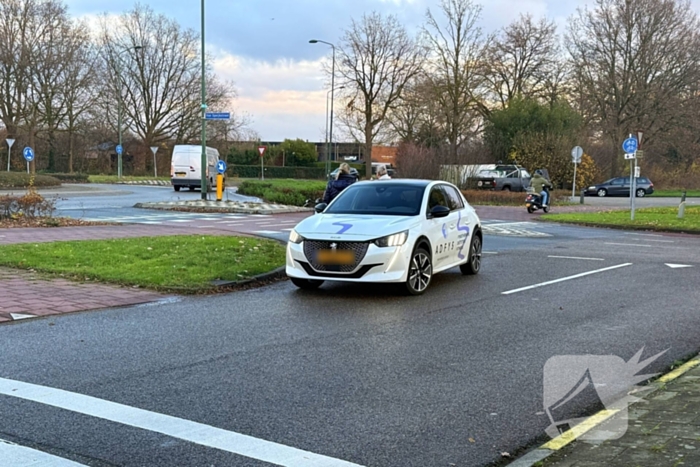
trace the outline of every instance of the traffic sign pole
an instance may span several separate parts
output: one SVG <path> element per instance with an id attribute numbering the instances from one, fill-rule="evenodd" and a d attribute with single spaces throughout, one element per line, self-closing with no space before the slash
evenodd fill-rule
<path id="1" fill-rule="evenodd" d="M 575 197 L 576 187 L 576 180 L 577 164 L 581 162 L 581 160 L 583 153 L 583 149 L 579 146 L 577 146 L 572 149 L 572 160 L 574 164 L 574 173 L 572 193 L 572 198 Z"/>
<path id="2" fill-rule="evenodd" d="M 8 152 L 7 169 L 8 173 L 10 170 L 11 152 L 11 148 L 13 144 L 15 141 L 16 140 L 12 138 L 8 138 L 6 139 L 8 146 Z"/>
<path id="3" fill-rule="evenodd" d="M 217 163 L 217 200 L 215 201 L 219 202 L 222 200 L 224 187 L 224 174 L 227 168 L 226 162 L 223 160 L 219 160 Z"/>
<path id="4" fill-rule="evenodd" d="M 266 146 L 259 146 L 258 149 L 260 155 L 261 161 L 261 180 L 264 180 L 264 154 L 266 150 Z"/>

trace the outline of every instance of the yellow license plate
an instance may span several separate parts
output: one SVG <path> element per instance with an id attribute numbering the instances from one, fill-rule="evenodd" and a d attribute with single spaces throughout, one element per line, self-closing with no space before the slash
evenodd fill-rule
<path id="1" fill-rule="evenodd" d="M 531 207 L 531 204 L 530 203 L 526 203 L 526 207 Z"/>
<path id="2" fill-rule="evenodd" d="M 317 259 L 318 263 L 326 265 L 345 265 L 352 264 L 355 259 L 353 251 L 322 250 L 317 253 Z"/>
<path id="3" fill-rule="evenodd" d="M 182 172 L 178 173 L 175 173 L 176 177 L 185 177 L 186 175 L 186 173 Z"/>

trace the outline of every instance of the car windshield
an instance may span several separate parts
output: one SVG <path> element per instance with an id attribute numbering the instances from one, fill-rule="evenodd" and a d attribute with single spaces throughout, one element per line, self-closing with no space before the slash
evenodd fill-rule
<path id="1" fill-rule="evenodd" d="M 419 215 L 425 187 L 407 184 L 378 181 L 369 183 L 352 185 L 344 190 L 324 212 L 330 214 L 390 215 L 405 216 L 414 216 Z"/>

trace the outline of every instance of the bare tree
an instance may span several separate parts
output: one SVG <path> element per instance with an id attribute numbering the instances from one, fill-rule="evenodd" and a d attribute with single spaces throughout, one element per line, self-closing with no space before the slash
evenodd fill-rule
<path id="1" fill-rule="evenodd" d="M 471 0 L 442 0 L 440 6 L 441 13 L 447 23 L 444 28 L 428 9 L 426 31 L 431 49 L 431 65 L 427 73 L 430 81 L 431 97 L 442 111 L 442 123 L 449 147 L 450 158 L 455 160 L 460 146 L 478 131 L 480 117 L 478 106 L 481 99 L 484 42 L 481 30 L 477 25 L 482 9 Z"/>
<path id="2" fill-rule="evenodd" d="M 173 20 L 154 12 L 149 7 L 138 6 L 118 19 L 120 35 L 113 33 L 113 21 L 103 17 L 101 28 L 101 40 L 104 58 L 115 79 L 108 81 L 113 103 L 123 90 L 125 126 L 134 131 L 146 146 L 155 146 L 170 139 L 185 140 L 196 138 L 201 124 L 201 86 L 201 59 L 198 47 L 199 41 L 197 34 L 191 30 L 186 30 Z M 209 107 L 216 108 L 233 97 L 233 89 L 229 84 L 218 82 L 210 68 L 205 76 L 208 83 L 207 102 Z"/>
<path id="3" fill-rule="evenodd" d="M 649 144 L 659 135 L 667 133 L 682 116 L 681 109 L 689 109 L 688 101 L 694 98 L 693 90 L 699 77 L 699 20 L 686 0 L 596 0 L 595 9 L 582 9 L 570 20 L 567 47 L 571 57 L 576 87 L 581 108 L 614 150 L 610 155 L 610 176 L 618 175 L 620 145 L 627 133 L 640 129 L 645 131 L 645 139 Z"/>
<path id="4" fill-rule="evenodd" d="M 488 70 L 485 74 L 491 96 L 504 109 L 514 97 L 538 98 L 547 96 L 550 101 L 552 90 L 559 89 L 563 75 L 559 57 L 559 43 L 554 23 L 544 18 L 536 23 L 530 15 L 525 15 L 505 28 L 491 41 L 487 51 Z"/>
<path id="5" fill-rule="evenodd" d="M 344 123 L 351 132 L 360 131 L 365 146 L 366 176 L 371 178 L 371 162 L 372 146 L 377 136 L 384 128 L 385 119 L 391 107 L 401 96 L 407 83 L 420 72 L 424 54 L 424 50 L 416 39 L 409 36 L 405 29 L 394 16 L 383 17 L 378 12 L 363 16 L 358 22 L 353 20 L 349 29 L 345 31 L 339 51 L 339 73 L 348 95 L 347 114 Z"/>

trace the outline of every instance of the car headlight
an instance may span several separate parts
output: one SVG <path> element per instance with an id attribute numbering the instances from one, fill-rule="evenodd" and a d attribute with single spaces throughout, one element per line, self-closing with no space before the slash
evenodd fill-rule
<path id="1" fill-rule="evenodd" d="M 304 239 L 304 237 L 300 235 L 294 230 L 292 230 L 289 235 L 289 241 L 292 243 L 297 244 L 301 243 Z"/>
<path id="2" fill-rule="evenodd" d="M 374 244 L 380 247 L 389 247 L 402 246 L 406 241 L 408 237 L 408 230 L 387 236 L 374 240 Z"/>
<path id="3" fill-rule="evenodd" d="M 588 190 L 595 190 L 596 188 L 596 186 L 590 186 L 589 185 Z"/>

